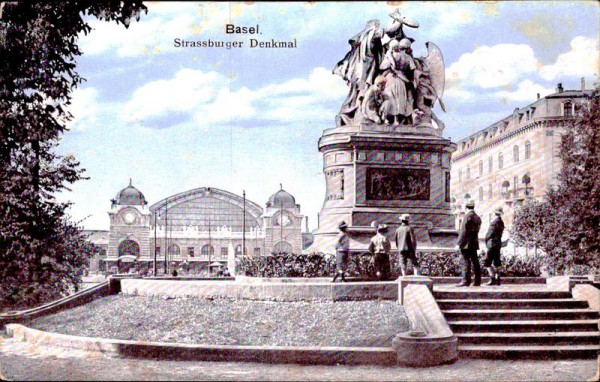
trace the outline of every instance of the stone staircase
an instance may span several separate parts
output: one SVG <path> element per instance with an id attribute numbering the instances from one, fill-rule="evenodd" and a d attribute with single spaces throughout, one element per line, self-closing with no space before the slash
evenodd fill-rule
<path id="1" fill-rule="evenodd" d="M 459 341 L 458 349 L 461 356 L 476 358 L 540 358 L 544 359 L 577 358 L 596 358 L 600 349 L 599 312 L 590 308 L 588 302 L 574 299 L 571 292 L 543 290 L 528 290 L 521 288 L 492 287 L 466 288 L 447 287 L 434 289 L 434 296 L 449 325 Z"/>

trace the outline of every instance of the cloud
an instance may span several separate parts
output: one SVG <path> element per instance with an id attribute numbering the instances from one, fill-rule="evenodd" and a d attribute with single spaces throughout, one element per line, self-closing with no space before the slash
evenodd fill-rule
<path id="1" fill-rule="evenodd" d="M 528 79 L 520 82 L 515 89 L 511 88 L 507 90 L 503 90 L 493 93 L 494 97 L 498 98 L 502 103 L 506 104 L 512 102 L 533 102 L 539 93 L 541 97 L 554 93 L 553 87 L 547 88 Z"/>
<path id="2" fill-rule="evenodd" d="M 513 85 L 522 76 L 535 72 L 539 66 L 533 50 L 530 46 L 523 44 L 499 44 L 492 46 L 483 46 L 476 48 L 473 52 L 464 54 L 448 68 L 447 75 L 447 79 L 451 85 L 477 87 L 485 89 Z"/>
<path id="3" fill-rule="evenodd" d="M 271 84 L 255 89 L 244 87 L 234 89 L 236 82 L 215 71 L 207 72 L 188 68 L 179 70 L 172 79 L 164 79 L 148 82 L 136 90 L 121 112 L 121 118 L 129 122 L 162 119 L 170 114 L 188 113 L 189 117 L 199 127 L 215 124 L 259 120 L 277 122 L 287 122 L 300 118 L 304 120 L 313 118 L 322 119 L 324 115 L 329 117 L 336 112 L 329 107 L 332 101 L 340 105 L 347 90 L 343 80 L 333 75 L 330 70 L 323 68 L 314 68 L 307 78 L 294 78 L 282 83 Z"/>
<path id="4" fill-rule="evenodd" d="M 74 116 L 73 120 L 69 122 L 68 126 L 71 131 L 75 130 L 79 131 L 84 130 L 90 126 L 95 124 L 98 110 L 98 90 L 93 87 L 89 87 L 85 88 L 77 88 L 72 95 L 72 101 L 67 110 Z"/>
<path id="5" fill-rule="evenodd" d="M 598 39 L 588 38 L 581 36 L 577 36 L 570 43 L 571 50 L 569 52 L 559 55 L 555 63 L 545 66 L 540 69 L 540 76 L 546 80 L 554 80 L 566 76 L 575 76 L 579 77 L 586 76 L 598 76 L 600 69 L 600 54 L 598 44 Z"/>
<path id="6" fill-rule="evenodd" d="M 97 55 L 113 51 L 120 57 L 130 57 L 160 51 L 162 45 L 176 37 L 187 37 L 193 35 L 194 31 L 198 30 L 197 4 L 183 3 L 171 3 L 166 6 L 159 3 L 150 3 L 148 15 L 142 14 L 140 21 L 135 21 L 127 28 L 114 22 L 101 21 L 90 17 L 88 21 L 93 30 L 86 36 L 80 34 L 80 48 L 85 55 Z"/>

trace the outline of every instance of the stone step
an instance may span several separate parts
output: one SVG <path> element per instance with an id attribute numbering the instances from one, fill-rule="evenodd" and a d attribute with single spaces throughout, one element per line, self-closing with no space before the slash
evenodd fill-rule
<path id="1" fill-rule="evenodd" d="M 591 332 L 537 332 L 521 333 L 491 332 L 457 333 L 456 336 L 459 340 L 460 345 L 541 345 L 596 345 L 600 344 L 600 331 Z"/>
<path id="2" fill-rule="evenodd" d="M 459 290 L 450 290 L 434 291 L 434 296 L 436 300 L 455 299 L 559 299 L 572 298 L 571 292 L 563 291 L 525 291 L 505 290 L 477 288 L 469 287 L 471 288 L 456 288 Z"/>
<path id="3" fill-rule="evenodd" d="M 600 345 L 562 345 L 558 346 L 546 345 L 515 346 L 513 345 L 504 346 L 484 345 L 458 345 L 459 352 L 462 357 L 479 358 L 488 358 L 501 359 L 505 358 L 530 359 L 540 359 L 575 358 L 596 359 L 600 350 Z"/>
<path id="4" fill-rule="evenodd" d="M 477 332 L 566 332 L 598 331 L 598 325 L 599 321 L 596 319 L 583 319 L 581 320 L 519 320 L 515 321 L 505 320 L 447 320 L 454 333 Z"/>
<path id="5" fill-rule="evenodd" d="M 600 317 L 597 310 L 589 309 L 464 309 L 442 310 L 447 320 L 538 320 L 563 320 L 594 319 Z"/>
<path id="6" fill-rule="evenodd" d="M 587 301 L 576 300 L 571 298 L 559 299 L 465 299 L 449 299 L 436 301 L 441 309 L 463 309 L 468 308 L 481 309 L 496 308 L 494 309 L 511 308 L 543 309 L 554 308 L 559 308 L 563 309 L 572 308 L 588 308 L 589 305 Z"/>

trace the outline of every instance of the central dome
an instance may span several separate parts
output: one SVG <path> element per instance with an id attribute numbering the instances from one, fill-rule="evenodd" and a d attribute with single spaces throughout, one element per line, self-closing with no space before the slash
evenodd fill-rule
<path id="1" fill-rule="evenodd" d="M 271 196 L 267 202 L 267 206 L 270 206 L 274 208 L 295 208 L 296 206 L 295 198 L 290 194 L 282 188 Z"/>
<path id="2" fill-rule="evenodd" d="M 147 203 L 144 196 L 142 192 L 132 186 L 131 178 L 129 185 L 118 193 L 115 198 L 117 205 L 146 205 Z"/>

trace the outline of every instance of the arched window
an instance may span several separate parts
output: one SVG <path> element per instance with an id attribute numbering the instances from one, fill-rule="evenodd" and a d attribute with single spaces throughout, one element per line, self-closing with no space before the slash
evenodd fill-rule
<path id="1" fill-rule="evenodd" d="M 513 150 L 513 160 L 514 162 L 518 162 L 519 160 L 519 149 L 518 145 L 514 145 Z"/>
<path id="2" fill-rule="evenodd" d="M 531 155 L 531 144 L 528 140 L 525 144 L 525 159 L 530 159 Z"/>
<path id="3" fill-rule="evenodd" d="M 503 154 L 500 152 L 498 155 L 498 168 L 501 169 L 503 168 Z"/>
<path id="4" fill-rule="evenodd" d="M 568 117 L 573 116 L 573 104 L 570 102 L 565 102 L 563 105 L 563 116 Z"/>
<path id="5" fill-rule="evenodd" d="M 206 244 L 201 249 L 201 255 L 204 257 L 213 257 L 214 255 L 214 248 L 212 245 Z"/>
<path id="6" fill-rule="evenodd" d="M 479 197 L 479 202 L 483 202 L 483 187 L 479 187 L 478 193 Z"/>
<path id="7" fill-rule="evenodd" d="M 458 179 L 459 183 L 462 183 L 462 169 L 459 169 L 458 175 Z"/>
<path id="8" fill-rule="evenodd" d="M 483 161 L 479 161 L 479 176 L 482 176 L 483 174 Z"/>
<path id="9" fill-rule="evenodd" d="M 467 166 L 466 173 L 466 180 L 469 180 L 470 178 L 470 166 Z"/>
<path id="10" fill-rule="evenodd" d="M 276 243 L 274 247 L 273 248 L 273 252 L 276 253 L 292 253 L 292 247 L 290 243 L 283 241 Z"/>
<path id="11" fill-rule="evenodd" d="M 242 245 L 240 244 L 236 246 L 235 251 L 235 256 L 238 257 L 242 255 Z M 243 248 L 245 249 L 245 253 L 246 255 L 248 250 L 247 248 Z"/>
<path id="12" fill-rule="evenodd" d="M 493 197 L 493 189 L 492 184 L 489 184 L 488 187 L 488 198 L 490 201 Z"/>
<path id="13" fill-rule="evenodd" d="M 140 254 L 140 247 L 138 243 L 132 240 L 127 239 L 121 242 L 118 247 L 118 253 L 119 257 L 126 256 L 132 256 L 137 258 Z"/>
<path id="14" fill-rule="evenodd" d="M 488 159 L 488 173 L 492 173 L 493 169 L 493 158 L 490 156 Z"/>

